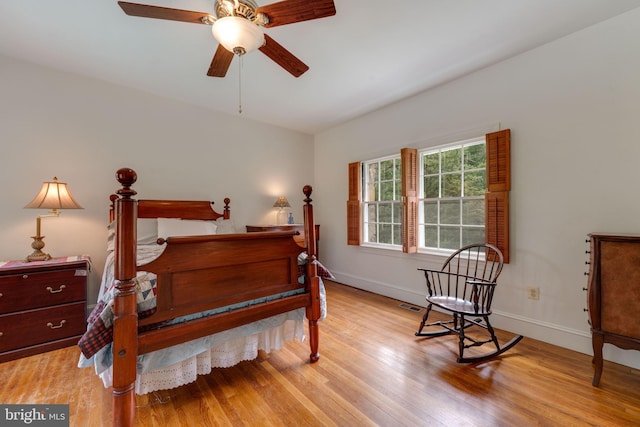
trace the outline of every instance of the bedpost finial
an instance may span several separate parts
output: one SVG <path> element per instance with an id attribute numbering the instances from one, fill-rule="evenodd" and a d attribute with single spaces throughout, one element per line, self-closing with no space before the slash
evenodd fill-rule
<path id="1" fill-rule="evenodd" d="M 125 197 L 130 197 L 138 193 L 130 188 L 137 180 L 137 176 L 136 172 L 132 169 L 128 168 L 120 168 L 116 173 L 116 179 L 122 184 L 123 188 L 117 191 L 118 194 Z"/>
<path id="2" fill-rule="evenodd" d="M 313 201 L 312 200 L 310 197 L 312 192 L 312 186 L 310 185 L 305 185 L 303 188 L 303 192 L 305 195 L 306 196 L 305 203 L 309 204 Z"/>

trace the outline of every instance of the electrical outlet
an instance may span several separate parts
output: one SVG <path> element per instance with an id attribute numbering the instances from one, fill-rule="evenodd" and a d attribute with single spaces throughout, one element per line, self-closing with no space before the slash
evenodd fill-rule
<path id="1" fill-rule="evenodd" d="M 537 287 L 528 287 L 527 290 L 527 295 L 528 299 L 535 300 L 539 300 L 540 296 L 540 289 Z"/>

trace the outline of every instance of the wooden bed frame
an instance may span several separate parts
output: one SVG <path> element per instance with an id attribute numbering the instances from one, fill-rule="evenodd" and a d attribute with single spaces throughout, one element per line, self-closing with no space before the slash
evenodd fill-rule
<path id="1" fill-rule="evenodd" d="M 302 250 L 294 241 L 295 232 L 264 232 L 183 237 L 160 238 L 158 243 L 166 243 L 166 250 L 157 258 L 144 266 L 136 267 L 136 218 L 170 217 L 186 219 L 206 219 L 229 218 L 229 199 L 225 199 L 225 209 L 223 215 L 213 211 L 210 202 L 134 200 L 136 193 L 131 187 L 138 178 L 134 170 L 125 168 L 117 170 L 116 177 L 122 187 L 112 199 L 113 211 L 116 221 L 115 252 L 115 287 L 113 343 L 113 396 L 114 426 L 134 426 L 136 405 L 135 398 L 136 360 L 138 355 L 164 348 L 299 308 L 305 308 L 309 324 L 310 362 L 316 362 L 319 358 L 318 348 L 320 309 L 320 281 L 315 261 L 317 252 L 313 208 L 311 204 L 311 186 L 304 186 L 305 247 L 308 254 L 304 286 L 298 283 L 298 256 Z M 303 287 L 304 293 L 261 303 L 179 324 L 142 332 L 139 327 L 185 315 L 263 297 Z M 157 311 L 147 318 L 138 319 L 136 303 L 135 278 L 138 269 L 157 274 Z"/>

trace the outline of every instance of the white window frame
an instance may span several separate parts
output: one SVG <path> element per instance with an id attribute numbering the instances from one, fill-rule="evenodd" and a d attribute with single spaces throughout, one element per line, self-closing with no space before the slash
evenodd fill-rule
<path id="1" fill-rule="evenodd" d="M 388 156 L 362 162 L 362 233 L 363 245 L 373 247 L 397 250 L 402 250 L 402 232 L 401 234 L 402 220 L 401 179 L 401 158 L 400 153 Z M 383 162 L 393 160 L 398 164 L 397 169 L 394 164 L 393 172 L 394 176 L 391 180 L 380 180 L 381 167 L 378 167 L 378 175 L 373 183 L 370 180 L 368 171 L 370 165 L 377 163 L 379 165 Z M 394 199 L 390 200 L 370 200 L 370 186 L 376 182 L 378 183 L 385 182 L 392 182 Z M 391 227 L 391 233 L 392 243 L 383 243 L 378 241 L 381 234 L 380 227 L 385 225 Z M 380 221 L 380 206 L 391 205 L 391 222 L 384 222 Z M 370 220 L 369 215 L 369 207 L 375 204 L 377 213 L 377 221 Z M 378 238 L 376 241 L 369 241 L 369 232 L 371 225 L 376 227 L 375 234 Z M 394 239 L 395 233 L 393 228 L 397 228 L 398 242 Z M 377 190 L 380 191 L 380 185 Z"/>
<path id="2" fill-rule="evenodd" d="M 441 227 L 459 227 L 460 232 L 459 241 L 463 243 L 463 229 L 475 228 L 485 230 L 484 217 L 481 225 L 466 225 L 462 224 L 463 214 L 463 203 L 460 203 L 459 224 L 441 224 L 439 205 L 442 201 L 453 200 L 479 200 L 484 205 L 485 194 L 477 196 L 464 196 L 464 180 L 465 172 L 478 171 L 482 168 L 464 169 L 464 147 L 475 145 L 485 145 L 485 137 L 482 136 L 439 146 L 422 149 L 418 150 L 419 175 L 418 176 L 419 183 L 418 212 L 418 248 L 419 252 L 445 255 L 452 253 L 455 249 L 441 247 Z M 442 157 L 440 157 L 438 178 L 439 176 L 439 181 L 438 185 L 439 193 L 438 198 L 424 199 L 424 190 L 425 174 L 423 156 L 435 153 L 440 153 L 458 148 L 462 148 L 461 169 L 461 179 L 462 195 L 458 197 L 443 197 L 441 193 L 442 189 L 442 177 L 447 174 L 442 172 Z M 437 222 L 428 224 L 437 228 L 437 241 L 435 246 L 430 242 L 426 242 L 424 202 L 426 200 L 437 200 L 438 204 L 437 215 Z M 486 158 L 484 171 L 486 175 Z"/>

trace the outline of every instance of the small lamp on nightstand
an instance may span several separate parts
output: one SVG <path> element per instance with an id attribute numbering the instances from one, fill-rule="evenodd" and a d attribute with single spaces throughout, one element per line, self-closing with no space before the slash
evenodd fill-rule
<path id="1" fill-rule="evenodd" d="M 287 224 L 287 216 L 285 210 L 284 212 L 284 208 L 289 207 L 290 207 L 290 205 L 286 197 L 284 196 L 280 196 L 276 201 L 273 206 L 279 208 L 279 210 L 277 214 L 277 225 Z"/>
<path id="2" fill-rule="evenodd" d="M 60 214 L 59 209 L 83 209 L 73 198 L 68 189 L 66 183 L 58 182 L 57 177 L 53 177 L 53 181 L 43 183 L 39 193 L 25 208 L 47 209 L 51 209 L 50 214 L 37 216 L 36 227 L 36 236 L 31 236 L 34 240 L 31 245 L 34 250 L 26 259 L 28 261 L 42 261 L 51 259 L 50 255 L 41 251 L 45 247 L 44 238 L 41 234 L 41 218 L 56 216 Z"/>

